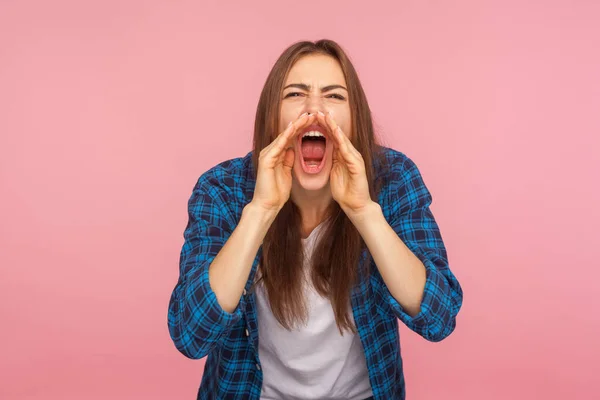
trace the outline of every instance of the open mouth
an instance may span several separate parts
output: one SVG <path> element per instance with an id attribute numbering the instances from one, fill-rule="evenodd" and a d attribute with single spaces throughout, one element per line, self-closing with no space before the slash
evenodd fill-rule
<path id="1" fill-rule="evenodd" d="M 309 174 L 314 174 L 321 171 L 326 161 L 326 143 L 327 141 L 326 130 L 318 124 L 313 124 L 303 130 L 299 137 L 300 157 L 303 170 Z"/>

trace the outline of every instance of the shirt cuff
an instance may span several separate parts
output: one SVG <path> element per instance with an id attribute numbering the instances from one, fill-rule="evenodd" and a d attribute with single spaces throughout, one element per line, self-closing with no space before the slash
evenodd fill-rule
<path id="1" fill-rule="evenodd" d="M 242 310 L 245 305 L 243 295 L 233 312 L 224 311 L 219 303 L 209 281 L 209 266 L 215 257 L 212 257 L 208 260 L 188 277 L 189 281 L 186 287 L 185 297 L 192 300 L 197 306 L 193 309 L 191 317 L 194 321 L 194 325 L 198 326 L 203 330 L 207 330 L 212 331 L 211 337 L 217 337 L 237 323 L 242 317 Z"/>
<path id="2" fill-rule="evenodd" d="M 390 304 L 392 309 L 399 319 L 405 323 L 409 328 L 424 336 L 429 336 L 429 329 L 433 320 L 432 315 L 437 312 L 441 312 L 440 308 L 443 303 L 442 299 L 449 290 L 447 281 L 430 260 L 423 256 L 417 255 L 424 265 L 426 269 L 426 281 L 422 300 L 419 313 L 413 317 L 406 313 L 402 306 L 389 291 L 386 287 Z"/>

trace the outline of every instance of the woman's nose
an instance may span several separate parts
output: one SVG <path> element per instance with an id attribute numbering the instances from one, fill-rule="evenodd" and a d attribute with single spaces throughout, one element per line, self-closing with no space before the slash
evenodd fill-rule
<path id="1" fill-rule="evenodd" d="M 312 96 L 308 96 L 307 100 L 306 111 L 314 114 L 320 111 L 324 113 L 326 112 L 324 108 L 323 100 L 321 96 L 317 95 L 310 95 Z"/>

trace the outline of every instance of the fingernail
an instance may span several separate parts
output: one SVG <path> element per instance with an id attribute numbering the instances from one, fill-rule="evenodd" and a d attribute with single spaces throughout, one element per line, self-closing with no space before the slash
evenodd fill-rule
<path id="1" fill-rule="evenodd" d="M 331 111 L 328 111 L 328 114 L 331 118 L 333 116 Z"/>
<path id="2" fill-rule="evenodd" d="M 326 116 L 325 115 L 323 112 L 319 111 L 318 114 L 322 116 Z"/>
<path id="3" fill-rule="evenodd" d="M 306 113 L 301 114 L 299 118 L 303 118 L 304 116 L 308 115 L 308 112 L 304 112 Z"/>

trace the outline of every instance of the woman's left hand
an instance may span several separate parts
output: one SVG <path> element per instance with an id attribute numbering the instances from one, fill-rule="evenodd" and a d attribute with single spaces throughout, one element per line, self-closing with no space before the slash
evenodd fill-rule
<path id="1" fill-rule="evenodd" d="M 364 160 L 359 151 L 353 146 L 351 142 L 341 129 L 335 122 L 330 114 L 324 115 L 317 114 L 317 119 L 323 124 L 327 126 L 334 144 L 333 153 L 333 163 L 330 175 L 330 185 L 333 198 L 337 201 L 344 212 L 349 216 L 355 215 L 368 208 L 373 202 L 370 195 Z"/>

